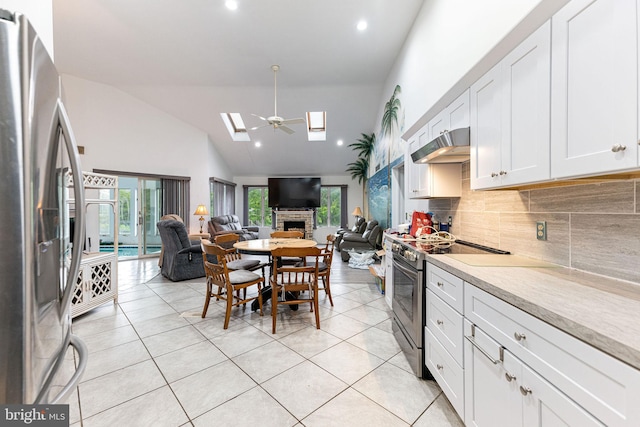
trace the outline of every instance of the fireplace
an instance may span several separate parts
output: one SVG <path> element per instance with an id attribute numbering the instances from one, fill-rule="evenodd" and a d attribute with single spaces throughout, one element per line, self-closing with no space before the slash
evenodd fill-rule
<path id="1" fill-rule="evenodd" d="M 306 239 L 313 239 L 314 210 L 274 210 L 275 221 L 274 222 L 275 226 L 274 229 L 279 231 L 292 230 L 298 230 L 303 232 Z"/>
<path id="2" fill-rule="evenodd" d="M 283 225 L 284 231 L 289 231 L 289 230 L 305 232 L 305 228 L 306 226 L 305 221 L 283 221 Z"/>

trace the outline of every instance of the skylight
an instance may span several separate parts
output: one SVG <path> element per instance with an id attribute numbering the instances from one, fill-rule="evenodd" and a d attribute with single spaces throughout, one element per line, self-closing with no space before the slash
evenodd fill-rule
<path id="1" fill-rule="evenodd" d="M 322 111 L 323 112 L 306 112 L 307 118 L 308 141 L 326 141 L 326 112 Z"/>
<path id="2" fill-rule="evenodd" d="M 240 114 L 241 113 L 221 113 L 221 117 L 233 141 L 250 141 L 250 137 L 248 133 L 245 125 Z"/>

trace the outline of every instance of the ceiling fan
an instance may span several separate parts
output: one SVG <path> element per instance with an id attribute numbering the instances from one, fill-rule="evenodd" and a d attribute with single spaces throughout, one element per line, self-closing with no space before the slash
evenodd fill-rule
<path id="1" fill-rule="evenodd" d="M 272 126 L 274 130 L 279 129 L 289 134 L 293 134 L 295 131 L 286 125 L 306 123 L 305 118 L 285 119 L 277 115 L 277 73 L 280 68 L 279 65 L 272 65 L 271 68 L 274 72 L 274 115 L 266 118 L 255 114 L 251 114 L 268 123 L 263 125 L 251 128 L 251 130 L 255 130 L 263 127 Z"/>

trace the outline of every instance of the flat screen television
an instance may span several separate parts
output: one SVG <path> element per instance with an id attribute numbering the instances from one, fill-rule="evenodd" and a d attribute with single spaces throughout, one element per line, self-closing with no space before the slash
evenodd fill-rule
<path id="1" fill-rule="evenodd" d="M 321 192 L 321 181 L 319 177 L 311 178 L 303 177 L 301 178 L 268 178 L 268 201 L 269 207 L 276 208 L 312 208 L 320 206 Z"/>

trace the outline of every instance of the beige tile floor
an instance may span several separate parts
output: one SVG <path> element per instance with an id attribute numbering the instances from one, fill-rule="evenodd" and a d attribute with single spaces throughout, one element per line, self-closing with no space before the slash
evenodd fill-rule
<path id="1" fill-rule="evenodd" d="M 418 379 L 411 371 L 391 332 L 390 312 L 369 271 L 352 269 L 338 258 L 334 262 L 332 279 L 333 308 L 323 293 L 321 297 L 321 330 L 315 328 L 313 315 L 303 308 L 294 313 L 287 306 L 279 309 L 277 334 L 271 335 L 270 303 L 263 317 L 249 309 L 235 308 L 228 330 L 223 329 L 224 303 L 212 301 L 206 319 L 199 316 L 204 301 L 205 281 L 200 279 L 174 283 L 158 274 L 157 258 L 119 262 L 119 300 L 117 304 L 107 303 L 73 320 L 73 331 L 85 341 L 89 350 L 89 362 L 81 383 L 69 400 L 72 426 L 294 426 L 463 426 L 436 382 Z M 74 361 L 72 354 L 68 358 L 70 366 Z"/>

